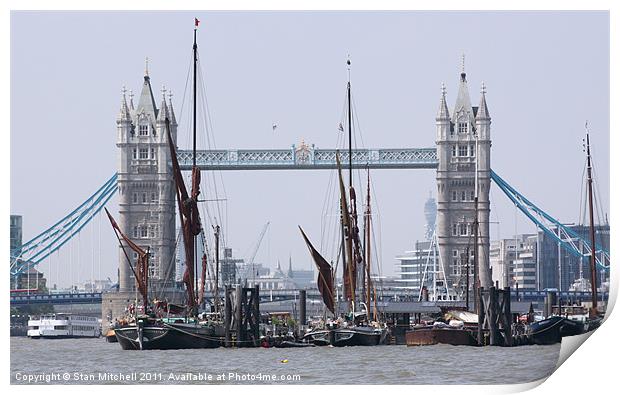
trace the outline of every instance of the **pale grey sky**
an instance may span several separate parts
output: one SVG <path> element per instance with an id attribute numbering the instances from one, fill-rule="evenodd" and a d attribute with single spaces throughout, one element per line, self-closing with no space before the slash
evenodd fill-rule
<path id="1" fill-rule="evenodd" d="M 12 12 L 11 23 L 11 213 L 24 215 L 24 240 L 28 240 L 77 206 L 116 171 L 117 152 L 115 123 L 123 84 L 139 93 L 147 55 L 153 89 L 159 106 L 162 83 L 175 92 L 174 103 L 179 116 L 191 52 L 193 16 L 200 18 L 199 45 L 214 134 L 218 148 L 287 148 L 303 140 L 323 148 L 336 147 L 346 84 L 345 56 L 351 54 L 354 98 L 365 147 L 434 147 L 435 121 L 442 81 L 447 85 L 449 110 L 454 105 L 462 53 L 466 53 L 466 66 L 472 103 L 477 106 L 481 81 L 487 85 L 487 101 L 492 119 L 492 168 L 535 203 L 563 222 L 579 222 L 580 196 L 584 158 L 581 145 L 585 120 L 589 121 L 603 211 L 609 212 L 609 16 L 604 12 L 199 12 Z M 311 268 L 309 255 L 296 227 L 300 223 L 318 245 L 323 202 L 331 173 L 327 171 L 222 173 L 226 190 L 228 243 L 242 256 L 252 248 L 265 221 L 272 222 L 257 260 L 287 263 L 291 253 L 295 268 Z M 381 257 L 384 274 L 394 273 L 395 256 L 409 249 L 424 233 L 423 204 L 435 187 L 434 170 L 385 170 L 372 173 L 381 221 Z M 492 220 L 502 224 L 492 227 L 491 238 L 536 230 L 496 188 L 492 187 Z M 102 274 L 115 279 L 117 259 L 114 236 L 107 223 L 102 223 Z M 90 275 L 90 228 L 80 239 L 82 269 L 73 278 L 87 279 Z M 189 148 L 187 104 L 180 120 L 179 146 Z M 275 134 L 271 128 L 273 121 L 279 125 Z M 108 206 L 116 212 L 116 199 Z M 66 254 L 53 259 L 66 261 Z"/>

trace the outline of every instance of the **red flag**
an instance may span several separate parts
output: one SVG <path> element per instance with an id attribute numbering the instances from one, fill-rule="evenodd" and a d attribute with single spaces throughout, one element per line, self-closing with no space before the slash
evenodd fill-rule
<path id="1" fill-rule="evenodd" d="M 195 19 L 195 27 L 199 27 L 198 26 L 200 22 L 196 17 Z"/>

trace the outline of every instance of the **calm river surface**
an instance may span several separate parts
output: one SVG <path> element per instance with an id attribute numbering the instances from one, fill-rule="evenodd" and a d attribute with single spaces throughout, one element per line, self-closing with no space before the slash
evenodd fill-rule
<path id="1" fill-rule="evenodd" d="M 559 356 L 560 344 L 549 346 L 524 346 L 511 348 L 489 347 L 473 347 L 441 345 L 418 347 L 395 346 L 357 347 L 340 348 L 322 347 L 295 349 L 243 349 L 123 351 L 117 343 L 106 343 L 104 339 L 32 339 L 21 337 L 11 337 L 11 384 L 22 384 L 30 382 L 57 384 L 130 384 L 139 383 L 188 384 L 192 383 L 235 384 L 269 383 L 310 384 L 509 384 L 530 382 L 547 376 L 553 371 Z M 503 365 L 492 378 L 482 374 L 477 366 L 482 363 Z"/>

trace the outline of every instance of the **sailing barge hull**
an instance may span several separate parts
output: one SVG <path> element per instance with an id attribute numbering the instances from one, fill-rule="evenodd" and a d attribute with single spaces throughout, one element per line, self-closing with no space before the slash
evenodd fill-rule
<path id="1" fill-rule="evenodd" d="M 441 344 L 474 346 L 478 345 L 476 339 L 471 331 L 466 329 L 438 328 L 421 328 L 406 332 L 406 342 L 407 346 L 419 346 Z"/>
<path id="2" fill-rule="evenodd" d="M 353 327 L 351 328 L 344 328 L 320 330 L 309 333 L 304 337 L 304 341 L 309 342 L 317 346 L 322 346 L 331 345 L 335 347 L 356 346 L 373 346 L 387 344 L 387 329 L 378 329 L 367 327 Z"/>
<path id="3" fill-rule="evenodd" d="M 534 344 L 543 345 L 555 344 L 561 341 L 560 326 L 564 318 L 560 317 L 550 317 L 550 318 L 534 323 L 530 326 L 529 336 Z"/>
<path id="4" fill-rule="evenodd" d="M 330 344 L 336 347 L 353 346 L 373 346 L 387 344 L 387 329 L 379 329 L 368 327 L 355 327 L 351 328 L 341 328 L 332 330 L 330 334 Z"/>
<path id="5" fill-rule="evenodd" d="M 122 328 L 117 328 L 115 331 L 116 337 L 123 350 L 143 350 L 156 349 L 160 350 L 169 349 L 193 349 L 216 348 L 220 346 L 222 340 L 212 334 L 213 331 L 207 328 L 184 324 L 176 324 L 164 326 L 145 326 L 141 328 L 142 332 L 142 338 L 140 342 L 139 329 L 137 326 L 130 326 Z"/>

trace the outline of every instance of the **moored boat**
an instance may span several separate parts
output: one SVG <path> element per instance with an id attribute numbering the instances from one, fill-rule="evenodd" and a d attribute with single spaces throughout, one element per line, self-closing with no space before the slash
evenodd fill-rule
<path id="1" fill-rule="evenodd" d="M 98 319 L 94 317 L 60 313 L 54 314 L 45 314 L 39 317 L 33 317 L 28 320 L 28 327 L 27 336 L 34 339 L 43 338 L 49 339 L 72 338 L 95 337 L 101 336 L 101 329 Z"/>
<path id="2" fill-rule="evenodd" d="M 406 332 L 406 342 L 407 346 L 419 346 L 441 344 L 447 344 L 457 346 L 461 345 L 472 346 L 477 346 L 476 331 L 475 329 L 467 328 L 460 328 L 450 327 L 449 325 L 443 326 L 430 325 L 428 326 L 414 327 L 413 329 Z"/>
<path id="3" fill-rule="evenodd" d="M 224 327 L 219 309 L 217 268 L 216 272 L 214 299 L 215 317 L 199 319 L 199 307 L 203 305 L 207 267 L 206 243 L 198 206 L 200 191 L 200 170 L 196 165 L 196 123 L 197 51 L 196 34 L 199 21 L 195 18 L 193 50 L 193 162 L 191 178 L 191 188 L 187 188 L 183 179 L 177 156 L 175 140 L 171 131 L 171 123 L 174 119 L 174 114 L 168 111 L 164 101 L 159 113 L 165 124 L 165 129 L 172 165 L 175 192 L 183 238 L 185 261 L 185 271 L 183 277 L 186 295 L 185 306 L 178 306 L 161 300 L 149 299 L 149 267 L 150 249 L 139 245 L 124 234 L 108 211 L 108 216 L 136 281 L 136 288 L 142 299 L 142 305 L 131 304 L 128 309 L 128 316 L 122 318 L 114 329 L 115 337 L 123 349 L 158 349 L 213 348 L 219 347 L 224 339 Z M 202 272 L 200 286 L 197 281 L 199 274 L 197 236 L 203 234 Z M 219 248 L 218 243 L 219 225 L 216 229 L 215 261 L 217 267 Z M 135 263 L 131 260 L 125 246 L 130 248 L 136 258 Z"/>
<path id="4" fill-rule="evenodd" d="M 373 346 L 387 343 L 387 337 L 388 333 L 387 328 L 376 327 L 355 325 L 357 326 L 339 328 L 332 330 L 330 344 L 337 347 L 352 346 Z"/>
<path id="5" fill-rule="evenodd" d="M 110 343 L 114 343 L 118 342 L 117 337 L 116 339 L 115 329 L 113 328 L 109 328 L 104 335 L 106 342 Z"/>
<path id="6" fill-rule="evenodd" d="M 116 337 L 123 350 L 177 349 L 216 348 L 220 346 L 223 337 L 223 333 L 219 333 L 218 328 L 212 325 L 204 324 L 197 322 L 167 322 L 168 320 L 158 319 L 160 320 L 141 319 L 135 324 L 124 326 L 115 330 Z"/>
<path id="7" fill-rule="evenodd" d="M 557 343 L 561 341 L 560 329 L 563 323 L 566 319 L 564 317 L 556 316 L 551 316 L 546 319 L 532 323 L 528 329 L 528 335 L 534 344 L 544 345 Z"/>

